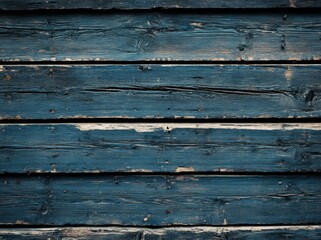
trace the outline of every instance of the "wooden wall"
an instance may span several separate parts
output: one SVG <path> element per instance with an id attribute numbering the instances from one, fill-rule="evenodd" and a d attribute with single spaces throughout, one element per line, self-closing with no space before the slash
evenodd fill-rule
<path id="1" fill-rule="evenodd" d="M 125 0 L 110 1 L 68 0 L 0 0 L 0 239 L 137 239 L 141 240 L 172 239 L 217 239 L 221 240 L 292 239 L 321 239 L 321 0 L 222 1 L 214 0 L 193 1 Z"/>

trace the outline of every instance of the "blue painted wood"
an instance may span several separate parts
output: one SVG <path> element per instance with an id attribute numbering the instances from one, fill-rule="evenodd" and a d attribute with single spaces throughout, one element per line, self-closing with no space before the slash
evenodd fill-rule
<path id="1" fill-rule="evenodd" d="M 51 61 L 60 60 L 64 61 L 73 60 L 111 61 L 154 60 L 197 60 L 218 61 L 287 60 L 321 60 L 320 21 L 320 15 L 315 13 L 288 14 L 286 20 L 283 13 L 221 13 L 211 14 L 183 13 L 175 14 L 163 12 L 119 13 L 107 13 L 102 12 L 86 13 L 40 13 L 36 15 L 32 12 L 17 14 L 5 12 L 0 15 L 0 40 L 1 44 L 0 53 L 0 60 L 7 61 Z"/>
<path id="2" fill-rule="evenodd" d="M 168 125 L 136 124 L 137 128 L 147 128 L 146 132 L 138 132 L 133 129 L 134 124 L 109 124 L 109 129 L 99 131 L 92 126 L 92 130 L 82 131 L 78 128 L 86 129 L 94 124 L 80 124 L 76 126 L 69 124 L 28 124 L 26 125 L 0 125 L 0 173 L 56 172 L 69 173 L 94 172 L 173 172 L 177 171 L 210 172 L 230 171 L 235 172 L 288 172 L 299 171 L 304 172 L 321 171 L 321 131 L 308 129 L 284 130 L 280 129 L 272 130 L 248 130 L 237 129 L 245 125 L 231 124 L 235 129 L 219 129 L 214 125 L 203 128 L 201 123 L 190 128 L 185 124 L 176 124 L 177 128 L 166 130 Z M 152 130 L 147 130 L 149 125 Z M 255 123 L 250 125 L 255 127 Z"/>
<path id="3" fill-rule="evenodd" d="M 5 65 L 0 72 L 0 118 L 5 119 L 46 119 L 69 118 L 110 118 L 114 117 L 125 118 L 195 118 L 199 119 L 210 118 L 282 118 L 305 117 L 321 117 L 321 65 L 157 65 L 73 65 L 51 66 L 13 66 Z"/>
<path id="4" fill-rule="evenodd" d="M 153 128 L 128 124 L 120 129 L 111 129 L 111 125 L 103 130 L 84 124 L 18 124 L 0 125 L 0 225 L 56 226 L 51 229 L 0 229 L 0 238 L 13 239 L 74 238 L 103 239 L 107 238 L 132 239 L 267 239 L 320 239 L 320 227 L 307 226 L 321 224 L 320 176 L 310 172 L 320 172 L 320 131 L 311 129 L 304 123 L 300 129 L 241 129 L 240 124 L 232 124 L 234 129 L 209 127 L 201 128 L 181 124 L 179 128 Z M 43 120 L 65 118 L 197 118 L 263 118 L 320 117 L 320 65 L 230 65 L 231 61 L 279 61 L 284 63 L 305 60 L 315 64 L 321 60 L 320 15 L 313 10 L 302 13 L 237 11 L 188 11 L 82 11 L 0 12 L 0 62 L 12 61 L 16 66 L 0 66 L 0 119 L 36 119 Z M 12 1 L 0 0 L 0 10 L 79 9 L 99 9 L 203 8 L 321 8 L 320 1 L 222 1 L 210 0 L 194 2 L 188 1 L 71 1 L 62 0 L 45 2 L 41 0 Z M 146 228 L 129 229 L 125 226 L 147 226 L 204 225 L 258 225 L 302 225 L 251 230 L 240 227 L 225 230 L 168 228 L 153 230 Z M 194 65 L 161 65 L 157 64 L 127 65 L 73 65 L 73 61 L 84 61 L 88 63 L 142 61 L 195 61 Z M 71 61 L 69 65 L 55 66 L 44 65 L 17 66 L 18 61 Z M 66 225 L 115 225 L 123 227 L 112 230 L 102 229 L 58 228 Z M 196 65 L 198 61 L 220 61 L 228 65 Z M 214 175 L 223 171 L 238 171 L 240 175 Z M 290 175 L 294 170 L 305 174 Z M 138 172 L 151 172 L 142 176 Z M 24 173 L 35 172 L 32 176 Z"/>
<path id="5" fill-rule="evenodd" d="M 243 225 L 269 224 L 273 225 L 284 224 L 321 224 L 321 203 L 320 186 L 321 176 L 206 176 L 189 175 L 175 176 L 102 176 L 88 175 L 72 176 L 68 175 L 28 176 L 10 176 L 0 175 L 0 224 L 9 224 L 53 225 L 58 226 L 67 225 L 122 225 L 139 226 L 190 225 Z"/>
<path id="6" fill-rule="evenodd" d="M 16 229 L 18 228 L 0 229 L 0 234 L 4 239 L 11 240 L 19 239 L 24 240 L 62 239 L 77 239 L 100 240 L 112 239 L 115 240 L 171 240 L 175 239 L 188 240 L 203 239 L 228 240 L 232 240 L 236 239 L 241 240 L 259 240 L 263 239 L 268 240 L 282 239 L 301 240 L 315 240 L 320 238 L 321 234 L 320 226 L 285 226 L 281 227 L 222 227 L 218 228 L 214 227 L 172 227 L 153 229 L 146 228 L 112 227 L 102 227 L 46 228 Z"/>
<path id="7" fill-rule="evenodd" d="M 98 0 L 93 1 L 89 0 L 58 0 L 54 1 L 40 0 L 0 0 L 0 9 L 5 10 L 24 10 L 47 9 L 141 9 L 164 8 L 173 8 L 177 9 L 182 8 L 235 8 L 276 8 L 314 8 L 321 7 L 321 2 L 317 0 L 297 0 L 293 1 L 283 0 L 268 0 L 270 1 L 254 0 L 249 1 L 243 0 L 230 0 L 226 1 L 218 0 L 206 0 L 198 1 L 186 0 L 182 1 L 178 0 L 123 0 L 112 1 Z"/>

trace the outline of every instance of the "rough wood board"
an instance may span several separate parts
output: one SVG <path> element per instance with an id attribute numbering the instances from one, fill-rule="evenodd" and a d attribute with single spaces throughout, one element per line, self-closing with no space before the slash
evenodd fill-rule
<path id="1" fill-rule="evenodd" d="M 0 9 L 5 10 L 24 10 L 47 9 L 130 9 L 141 9 L 164 8 L 173 8 L 177 9 L 182 8 L 255 8 L 314 8 L 321 7 L 321 2 L 317 0 L 268 0 L 270 1 L 254 0 L 249 1 L 243 0 L 230 0 L 226 1 L 218 0 L 204 0 L 200 1 L 186 0 L 183 1 L 179 0 L 123 0 L 112 1 L 98 0 L 93 1 L 89 0 L 58 0 L 54 1 L 40 0 L 0 0 Z"/>
<path id="2" fill-rule="evenodd" d="M 0 224 L 53 225 L 58 226 L 67 225 L 119 225 L 142 226 L 189 225 L 251 225 L 256 224 L 263 225 L 294 224 L 321 224 L 321 203 L 320 186 L 321 176 L 311 176 L 307 175 L 291 176 L 278 175 L 266 176 L 236 176 L 192 175 L 168 176 L 149 175 L 145 176 L 81 175 L 13 176 L 0 175 Z"/>
<path id="3" fill-rule="evenodd" d="M 1 60 L 6 61 L 60 61 L 85 60 L 102 61 L 163 60 L 197 60 L 217 61 L 288 60 L 321 60 L 320 21 L 320 14 L 312 13 L 289 14 L 285 18 L 283 13 L 220 13 L 194 14 L 154 12 L 126 13 L 107 14 L 102 12 L 86 13 L 40 13 L 34 14 L 33 12 L 18 14 L 3 12 L 0 17 L 0 39 L 1 45 L 0 52 Z"/>
<path id="4" fill-rule="evenodd" d="M 4 229 L 0 229 L 0 237 L 9 240 L 15 239 L 28 240 L 38 240 L 47 239 L 51 240 L 58 239 L 74 239 L 83 240 L 87 239 L 102 240 L 111 239 L 116 240 L 120 240 L 124 239 L 129 240 L 171 240 L 175 239 L 194 240 L 208 239 L 223 240 L 230 240 L 234 239 L 243 240 L 259 240 L 263 239 L 268 240 L 282 239 L 301 240 L 315 240 L 320 238 L 321 234 L 321 229 L 319 225 L 315 226 L 304 226 L 284 226 L 262 227 L 176 227 L 172 227 L 155 229 L 122 227 L 85 227 L 51 228 L 36 228 L 24 229 L 18 228 Z"/>
<path id="5" fill-rule="evenodd" d="M 0 66 L 0 119 L 46 119 L 69 118 L 110 118 L 114 117 L 125 118 L 193 118 L 201 119 L 210 118 L 280 118 L 303 117 L 321 117 L 321 65 L 192 65 L 171 65 L 147 64 L 138 65 L 75 65 L 47 66 L 38 65 L 26 66 L 12 66 L 6 65 Z"/>
<path id="6" fill-rule="evenodd" d="M 299 171 L 304 172 L 321 171 L 321 124 L 169 124 L 133 124 L 92 124 L 42 124 L 0 125 L 0 173 L 57 172 L 79 173 L 88 172 L 227 172 L 288 172 Z"/>

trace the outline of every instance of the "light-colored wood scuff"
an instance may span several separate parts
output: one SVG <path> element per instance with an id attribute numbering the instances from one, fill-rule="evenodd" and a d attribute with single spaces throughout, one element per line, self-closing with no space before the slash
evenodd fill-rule
<path id="1" fill-rule="evenodd" d="M 133 227 L 76 227 L 72 228 L 68 227 L 63 228 L 30 228 L 26 229 L 20 228 L 21 229 L 4 228 L 0 230 L 0 235 L 9 234 L 25 235 L 29 235 L 40 236 L 47 232 L 62 231 L 66 235 L 72 237 L 76 237 L 85 236 L 86 234 L 90 234 L 97 233 L 101 234 L 120 233 L 134 233 L 143 229 L 139 228 Z M 208 226 L 200 227 L 171 227 L 156 229 L 152 229 L 144 228 L 143 230 L 145 234 L 150 233 L 162 235 L 167 231 L 179 231 L 199 233 L 209 232 L 213 232 L 220 233 L 239 230 L 240 231 L 249 231 L 256 232 L 276 230 L 290 230 L 294 231 L 301 230 L 321 230 L 321 225 L 302 225 L 298 226 L 243 226 L 215 227 L 206 227 Z"/>
<path id="2" fill-rule="evenodd" d="M 288 67 L 286 71 L 285 72 L 285 76 L 286 80 L 291 81 L 292 79 L 293 74 L 293 70 L 290 68 L 292 67 Z"/>
<path id="3" fill-rule="evenodd" d="M 177 167 L 175 171 L 176 172 L 195 172 L 195 169 L 192 167 Z"/>
<path id="4" fill-rule="evenodd" d="M 192 123 L 185 124 L 177 123 L 157 123 L 153 124 L 143 123 L 82 123 L 72 124 L 77 128 L 82 131 L 103 130 L 134 130 L 137 132 L 151 132 L 159 130 L 162 130 L 166 132 L 170 131 L 174 129 L 231 129 L 238 130 L 236 129 L 243 130 L 291 130 L 302 129 L 317 130 L 321 130 L 321 123 L 289 123 L 285 124 L 279 123 L 245 123 L 241 124 L 231 123 L 204 123 L 200 124 Z"/>
<path id="5" fill-rule="evenodd" d="M 204 25 L 201 23 L 197 22 L 193 22 L 189 24 L 192 26 L 197 27 L 201 27 Z"/>

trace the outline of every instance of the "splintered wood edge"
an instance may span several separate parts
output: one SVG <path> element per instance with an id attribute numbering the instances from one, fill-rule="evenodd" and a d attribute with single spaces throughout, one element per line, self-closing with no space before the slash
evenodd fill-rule
<path id="1" fill-rule="evenodd" d="M 174 129 L 214 129 L 247 130 L 301 130 L 321 130 L 321 123 L 29 123 L 27 124 L 0 124 L 0 127 L 11 126 L 30 126 L 35 125 L 58 126 L 67 125 L 72 126 L 82 131 L 105 130 L 103 131 L 118 130 L 134 130 L 137 132 L 152 132 L 162 130 L 166 132 L 172 131 Z"/>

